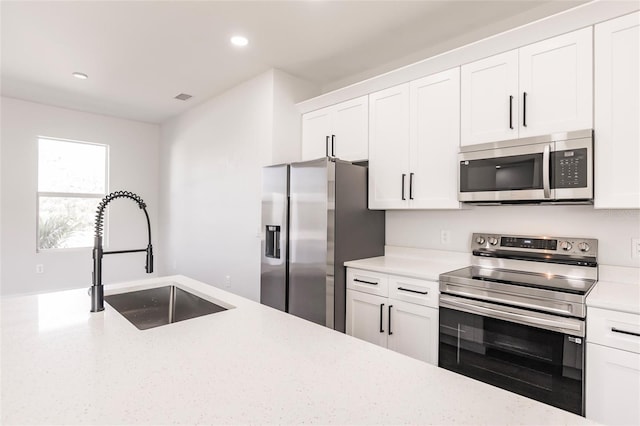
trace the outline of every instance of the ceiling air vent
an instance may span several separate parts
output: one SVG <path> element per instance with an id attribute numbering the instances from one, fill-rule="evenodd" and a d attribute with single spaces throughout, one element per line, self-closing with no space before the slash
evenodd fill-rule
<path id="1" fill-rule="evenodd" d="M 176 96 L 175 95 L 175 100 L 176 99 L 180 100 L 185 101 L 191 98 L 193 96 L 188 94 L 182 93 L 181 93 Z"/>

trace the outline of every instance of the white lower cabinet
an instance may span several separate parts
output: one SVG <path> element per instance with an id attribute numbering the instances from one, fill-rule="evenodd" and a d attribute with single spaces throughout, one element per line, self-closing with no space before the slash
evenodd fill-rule
<path id="1" fill-rule="evenodd" d="M 594 308 L 588 308 L 587 319 L 587 334 L 585 392 L 586 400 L 585 413 L 587 418 L 608 425 L 640 425 L 640 315 Z"/>
<path id="2" fill-rule="evenodd" d="M 423 361 L 437 365 L 438 357 L 438 283 L 406 277 L 384 274 L 357 269 L 347 268 L 347 313 L 346 330 L 347 334 Z"/>

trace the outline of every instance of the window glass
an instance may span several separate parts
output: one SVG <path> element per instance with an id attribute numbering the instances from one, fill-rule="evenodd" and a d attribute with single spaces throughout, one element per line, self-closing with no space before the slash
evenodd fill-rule
<path id="1" fill-rule="evenodd" d="M 38 188 L 39 192 L 55 192 L 105 194 L 106 158 L 106 146 L 93 144 L 46 139 L 39 139 Z"/>
<path id="2" fill-rule="evenodd" d="M 38 250 L 89 247 L 93 245 L 93 222 L 97 206 L 106 192 L 108 151 L 107 146 L 94 144 L 41 138 L 38 142 L 38 221 L 37 225 L 38 243 Z"/>

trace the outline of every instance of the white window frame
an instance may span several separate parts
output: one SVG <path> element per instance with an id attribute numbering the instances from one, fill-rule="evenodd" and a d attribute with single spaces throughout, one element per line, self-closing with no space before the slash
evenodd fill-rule
<path id="1" fill-rule="evenodd" d="M 90 245 L 81 247 L 61 248 L 49 248 L 41 249 L 39 245 L 40 225 L 40 198 L 45 197 L 56 198 L 54 197 L 65 198 L 96 198 L 96 208 L 101 199 L 105 197 L 109 192 L 109 170 L 110 146 L 106 144 L 44 136 L 38 136 L 36 140 L 37 148 L 37 168 L 36 180 L 37 184 L 36 197 L 36 253 L 40 253 L 66 251 L 83 251 L 94 246 Z M 51 192 L 39 191 L 40 159 L 40 152 L 39 145 L 41 140 L 48 140 L 73 143 L 98 146 L 105 148 L 105 174 L 104 178 L 105 188 L 105 192 L 100 194 L 94 193 L 79 193 L 57 192 Z M 105 217 L 104 246 L 107 246 L 108 234 L 106 231 L 106 225 L 107 219 Z"/>

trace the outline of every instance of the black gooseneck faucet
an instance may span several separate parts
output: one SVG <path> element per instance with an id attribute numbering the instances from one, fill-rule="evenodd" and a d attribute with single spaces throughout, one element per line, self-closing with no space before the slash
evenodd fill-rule
<path id="1" fill-rule="evenodd" d="M 98 312 L 104 310 L 104 289 L 102 283 L 102 256 L 108 254 L 118 254 L 138 252 L 146 252 L 146 262 L 145 269 L 147 273 L 153 273 L 153 253 L 151 241 L 151 230 L 149 216 L 146 209 L 146 205 L 140 196 L 128 191 L 116 191 L 109 194 L 101 200 L 96 212 L 93 257 L 92 286 L 90 290 L 91 300 L 91 312 Z M 102 246 L 102 236 L 104 216 L 104 210 L 110 202 L 118 198 L 128 198 L 136 202 L 145 215 L 147 223 L 148 235 L 148 244 L 146 249 L 142 249 L 111 251 L 103 251 Z"/>

